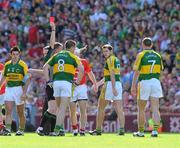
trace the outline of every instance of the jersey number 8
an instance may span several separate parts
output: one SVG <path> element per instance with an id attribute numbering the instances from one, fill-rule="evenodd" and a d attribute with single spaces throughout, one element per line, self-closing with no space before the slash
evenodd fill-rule
<path id="1" fill-rule="evenodd" d="M 58 60 L 58 69 L 60 72 L 64 71 L 64 65 L 65 63 L 63 59 L 59 59 L 61 60 Z"/>

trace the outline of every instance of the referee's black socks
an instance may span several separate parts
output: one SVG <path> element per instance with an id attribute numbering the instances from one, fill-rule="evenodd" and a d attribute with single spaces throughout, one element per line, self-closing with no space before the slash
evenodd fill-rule
<path id="1" fill-rule="evenodd" d="M 50 122 L 51 126 L 51 131 L 52 133 L 55 127 L 56 121 L 56 116 L 52 114 L 47 111 L 46 110 L 42 118 L 40 125 L 40 127 L 44 127 L 45 124 L 48 120 Z"/>
<path id="2" fill-rule="evenodd" d="M 52 114 L 51 115 L 51 120 L 50 118 L 51 128 L 51 132 L 54 132 L 54 130 L 56 123 L 56 116 Z"/>

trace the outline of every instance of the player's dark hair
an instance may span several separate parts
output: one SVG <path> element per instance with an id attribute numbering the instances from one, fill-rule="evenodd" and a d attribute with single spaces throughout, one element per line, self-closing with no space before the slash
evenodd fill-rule
<path id="1" fill-rule="evenodd" d="M 150 38 L 146 38 L 143 40 L 143 44 L 148 47 L 150 47 L 152 44 L 152 40 Z"/>
<path id="2" fill-rule="evenodd" d="M 16 51 L 21 52 L 19 47 L 17 46 L 15 46 L 10 49 L 10 53 L 13 53 L 11 52 Z"/>
<path id="3" fill-rule="evenodd" d="M 72 47 L 76 47 L 76 42 L 73 40 L 67 40 L 65 43 L 65 49 L 70 49 Z"/>
<path id="4" fill-rule="evenodd" d="M 110 44 L 106 44 L 102 46 L 102 49 L 107 48 L 110 50 L 113 50 L 113 48 Z"/>

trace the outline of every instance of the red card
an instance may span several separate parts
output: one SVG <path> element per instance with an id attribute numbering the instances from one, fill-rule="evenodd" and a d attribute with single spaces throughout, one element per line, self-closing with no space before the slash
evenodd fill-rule
<path id="1" fill-rule="evenodd" d="M 54 22 L 54 17 L 50 17 L 49 20 L 50 22 Z"/>

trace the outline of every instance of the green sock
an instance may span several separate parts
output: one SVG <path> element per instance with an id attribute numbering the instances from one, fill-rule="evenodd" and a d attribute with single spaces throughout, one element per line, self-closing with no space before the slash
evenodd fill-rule
<path id="1" fill-rule="evenodd" d="M 24 132 L 24 128 L 19 128 L 19 131 Z"/>
<path id="2" fill-rule="evenodd" d="M 124 132 L 124 128 L 119 128 L 119 132 Z"/>
<path id="3" fill-rule="evenodd" d="M 98 132 L 101 132 L 101 128 L 96 128 L 97 133 Z"/>
<path id="4" fill-rule="evenodd" d="M 139 127 L 138 130 L 140 132 L 144 132 L 144 127 Z"/>
<path id="5" fill-rule="evenodd" d="M 7 129 L 11 131 L 11 124 L 6 124 L 6 129 Z"/>
<path id="6" fill-rule="evenodd" d="M 54 130 L 55 132 L 64 131 L 64 129 L 63 125 L 56 125 Z"/>
<path id="7" fill-rule="evenodd" d="M 153 129 L 154 131 L 158 131 L 159 125 L 153 125 Z"/>

